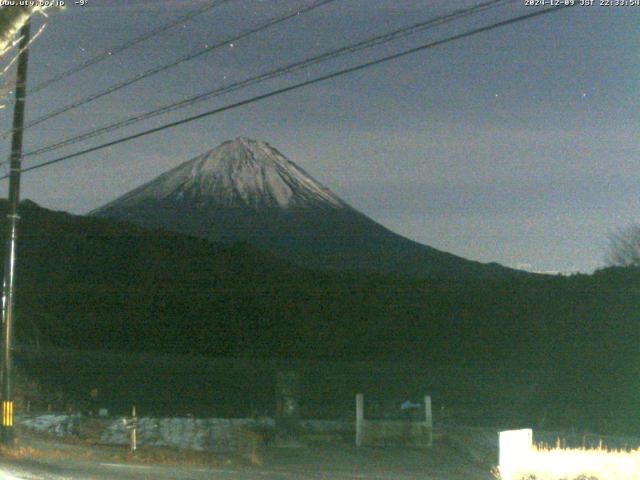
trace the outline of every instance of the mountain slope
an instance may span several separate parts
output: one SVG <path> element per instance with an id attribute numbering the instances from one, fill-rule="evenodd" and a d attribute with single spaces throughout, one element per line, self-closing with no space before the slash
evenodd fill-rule
<path id="1" fill-rule="evenodd" d="M 283 257 L 302 265 L 318 268 L 394 273 L 413 276 L 444 275 L 456 277 L 505 275 L 520 273 L 495 264 L 480 264 L 412 241 L 392 232 L 351 207 L 266 142 L 240 138 L 224 143 L 212 150 L 183 164 L 91 213 L 95 216 L 115 218 L 147 227 L 164 229 L 222 242 L 246 241 L 277 256 Z"/>

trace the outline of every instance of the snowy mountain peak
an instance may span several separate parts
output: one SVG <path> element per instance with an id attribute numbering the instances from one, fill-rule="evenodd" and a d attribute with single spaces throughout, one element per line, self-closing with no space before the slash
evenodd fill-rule
<path id="1" fill-rule="evenodd" d="M 389 273 L 419 277 L 435 275 L 484 278 L 499 275 L 511 275 L 511 271 L 498 265 L 482 265 L 417 243 L 394 233 L 348 205 L 266 142 L 241 137 L 223 143 L 216 148 L 182 164 L 110 203 L 92 212 L 94 216 L 118 219 L 148 228 L 162 229 L 223 243 L 246 242 L 255 247 L 302 266 L 320 269 Z"/>
<path id="2" fill-rule="evenodd" d="M 148 200 L 190 205 L 197 208 L 222 207 L 261 209 L 274 208 L 281 209 L 315 207 L 336 209 L 348 207 L 345 203 L 320 183 L 266 142 L 241 137 L 223 143 L 216 148 L 181 165 L 109 204 L 99 210 L 117 207 L 129 207 Z"/>

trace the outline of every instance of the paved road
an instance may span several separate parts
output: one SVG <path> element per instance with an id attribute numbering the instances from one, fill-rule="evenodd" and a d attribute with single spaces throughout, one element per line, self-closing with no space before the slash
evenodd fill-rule
<path id="1" fill-rule="evenodd" d="M 318 480 L 322 479 L 349 480 L 361 480 L 365 479 L 378 480 L 416 480 L 418 476 L 407 476 L 386 472 L 376 473 L 351 473 L 334 470 L 329 472 L 320 472 L 260 469 L 243 470 L 239 469 L 183 467 L 149 466 L 104 463 L 96 465 L 88 465 L 76 464 L 63 467 L 33 462 L 29 465 L 8 465 L 0 464 L 0 480 L 68 480 L 85 479 L 166 480 L 174 480 L 178 479 L 191 480 L 207 479 L 226 480 L 282 480 L 301 479 Z M 422 475 L 420 480 L 444 479 L 448 477 L 434 477 Z"/>
<path id="2" fill-rule="evenodd" d="M 465 440 L 456 442 L 453 435 L 428 449 L 388 448 L 360 448 L 347 444 L 322 444 L 313 446 L 283 447 L 266 446 L 260 449 L 258 456 L 263 465 L 254 467 L 244 466 L 238 458 L 217 458 L 220 466 L 199 465 L 131 464 L 113 460 L 96 460 L 104 457 L 99 447 L 65 443 L 61 441 L 23 437 L 22 444 L 45 454 L 35 458 L 21 458 L 13 459 L 0 457 L 0 480 L 93 480 L 112 479 L 135 480 L 198 480 L 202 479 L 231 480 L 397 480 L 488 480 L 493 478 L 489 472 L 496 452 L 471 445 L 467 439 L 480 439 L 481 435 L 474 433 Z"/>
<path id="3" fill-rule="evenodd" d="M 464 459 L 452 452 L 444 449 L 435 449 L 429 452 L 422 451 L 359 449 L 347 448 L 322 448 L 272 449 L 265 454 L 265 465 L 261 467 L 225 467 L 158 465 L 145 465 L 64 459 L 22 459 L 16 460 L 0 459 L 0 480 L 73 480 L 97 479 L 151 480 L 204 479 L 229 480 L 290 480 L 294 479 L 327 480 L 484 480 L 491 478 L 486 467 Z"/>

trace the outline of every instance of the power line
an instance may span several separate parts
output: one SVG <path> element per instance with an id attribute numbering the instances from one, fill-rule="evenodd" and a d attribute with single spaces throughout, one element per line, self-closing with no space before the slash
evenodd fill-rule
<path id="1" fill-rule="evenodd" d="M 190 106 L 208 99 L 232 92 L 253 85 L 323 62 L 398 39 L 432 27 L 440 25 L 508 3 L 513 3 L 519 0 L 491 0 L 472 7 L 458 10 L 446 15 L 430 19 L 380 35 L 375 36 L 345 47 L 323 53 L 319 55 L 286 65 L 256 76 L 211 90 L 206 92 L 123 120 L 79 134 L 25 153 L 24 157 L 38 155 L 80 142 L 99 135 L 106 133 L 176 110 Z"/>
<path id="2" fill-rule="evenodd" d="M 254 28 L 242 32 L 234 36 L 229 37 L 217 43 L 183 56 L 172 62 L 148 70 L 128 79 L 111 86 L 99 92 L 90 95 L 82 99 L 53 111 L 26 124 L 22 129 L 27 129 L 40 124 L 46 121 L 117 91 L 152 76 L 170 69 L 188 61 L 190 61 L 210 52 L 233 43 L 246 37 L 268 29 L 276 25 L 330 3 L 337 0 L 319 0 L 314 3 L 306 7 L 268 21 Z M 3 132 L 2 137 L 9 135 L 13 131 Z"/>
<path id="3" fill-rule="evenodd" d="M 491 30 L 569 8 L 575 5 L 561 5 L 495 23 L 436 41 L 425 44 L 371 61 L 289 86 L 221 107 L 196 115 L 128 136 L 77 152 L 56 158 L 22 170 L 24 172 L 38 169 L 126 142 L 184 124 L 269 98 L 358 71 L 415 53 Z M 0 180 L 6 179 L 8 175 L 4 175 Z"/>
<path id="4" fill-rule="evenodd" d="M 228 2 L 232 0 L 216 0 L 205 6 L 191 11 L 173 20 L 145 33 L 140 36 L 126 42 L 109 50 L 98 54 L 82 63 L 48 79 L 38 84 L 29 90 L 29 95 L 33 94 L 44 89 L 57 82 L 110 58 L 114 55 L 120 53 L 137 45 L 147 40 L 163 33 L 175 27 Z"/>

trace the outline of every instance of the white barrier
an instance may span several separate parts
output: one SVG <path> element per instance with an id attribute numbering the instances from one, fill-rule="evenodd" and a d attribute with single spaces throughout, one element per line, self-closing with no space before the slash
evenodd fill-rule
<path id="1" fill-rule="evenodd" d="M 602 480 L 640 480 L 640 450 L 612 450 L 605 448 L 551 448 L 533 445 L 533 435 L 531 429 L 499 432 L 499 472 L 501 480 L 520 480 L 524 478 L 534 478 L 538 480 L 552 480 L 582 478 L 596 478 Z"/>
<path id="2" fill-rule="evenodd" d="M 532 452 L 533 444 L 533 433 L 531 429 L 504 431 L 499 433 L 499 471 L 502 480 L 510 480 L 514 478 L 516 473 L 522 468 L 522 465 L 527 465 Z"/>

